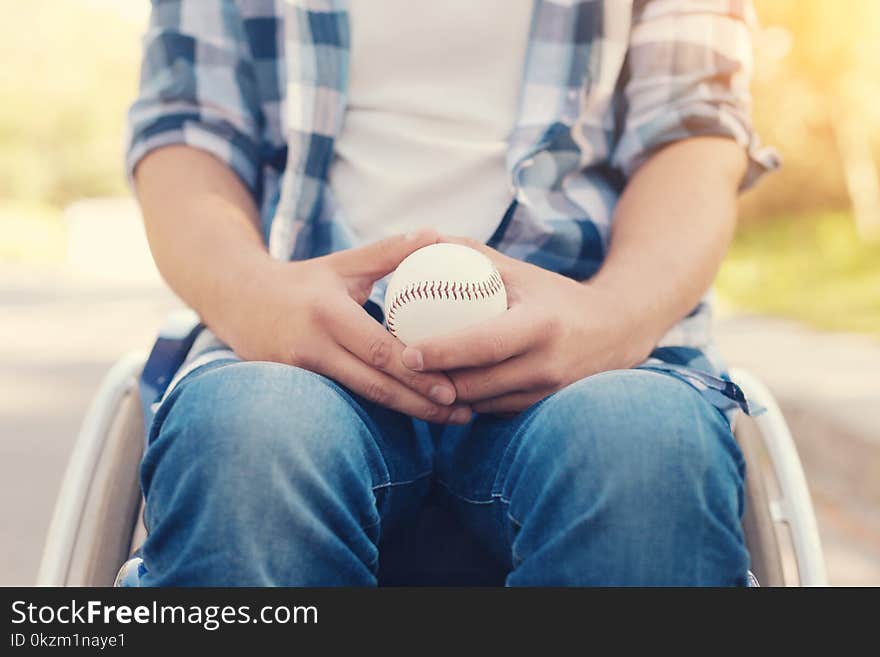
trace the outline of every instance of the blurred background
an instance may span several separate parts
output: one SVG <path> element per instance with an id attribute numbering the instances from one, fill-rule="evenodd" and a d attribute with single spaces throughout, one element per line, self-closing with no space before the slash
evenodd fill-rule
<path id="1" fill-rule="evenodd" d="M 757 372 L 779 397 L 801 452 L 817 510 L 831 581 L 841 585 L 880 584 L 880 299 L 880 48 L 880 4 L 874 0 L 850 0 L 845 7 L 823 0 L 755 0 L 762 26 L 755 34 L 754 118 L 763 138 L 782 152 L 786 166 L 742 198 L 740 231 L 718 280 L 720 341 L 729 361 Z M 121 166 L 125 111 L 136 90 L 141 34 L 149 12 L 148 0 L 0 0 L 0 293 L 0 585 L 32 584 L 57 490 L 81 417 L 103 374 L 116 358 L 131 348 L 148 349 L 162 318 L 179 304 L 163 286 L 151 263 L 136 208 L 129 196 Z"/>

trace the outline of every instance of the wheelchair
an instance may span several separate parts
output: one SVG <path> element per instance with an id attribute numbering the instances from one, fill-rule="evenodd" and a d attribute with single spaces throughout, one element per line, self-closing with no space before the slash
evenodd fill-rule
<path id="1" fill-rule="evenodd" d="M 191 345 L 198 320 L 189 310 L 174 314 L 162 329 L 149 357 L 138 351 L 125 355 L 109 370 L 85 415 L 60 489 L 43 552 L 37 583 L 44 586 L 110 586 L 117 582 L 117 572 L 138 549 L 146 536 L 142 522 L 143 502 L 138 473 L 145 442 L 145 417 L 150 417 L 150 404 L 165 387 Z M 739 414 L 733 431 L 747 462 L 743 527 L 754 577 L 762 586 L 826 586 L 827 580 L 815 514 L 801 463 L 787 424 L 769 389 L 748 371 L 732 368 L 729 375 L 749 397 L 767 410 L 756 418 Z"/>

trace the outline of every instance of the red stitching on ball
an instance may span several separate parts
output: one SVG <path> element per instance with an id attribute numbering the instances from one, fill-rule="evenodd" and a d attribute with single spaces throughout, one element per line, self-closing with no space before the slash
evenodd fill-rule
<path id="1" fill-rule="evenodd" d="M 396 336 L 396 314 L 400 307 L 415 300 L 442 299 L 452 299 L 457 301 L 485 299 L 495 295 L 503 288 L 502 278 L 494 267 L 488 279 L 475 282 L 471 281 L 465 283 L 445 281 L 419 281 L 415 283 L 411 283 L 397 293 L 390 305 L 386 317 L 386 324 L 390 332 Z"/>

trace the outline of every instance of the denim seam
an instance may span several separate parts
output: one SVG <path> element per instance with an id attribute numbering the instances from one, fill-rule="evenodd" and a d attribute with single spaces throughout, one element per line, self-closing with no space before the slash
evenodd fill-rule
<path id="1" fill-rule="evenodd" d="M 365 562 L 366 567 L 372 571 L 378 563 L 380 556 L 378 548 L 374 542 L 373 544 L 376 549 L 376 554 L 367 562 Z M 381 525 L 382 521 L 380 516 L 379 519 L 364 526 L 358 525 L 363 532 L 366 533 L 373 528 Z M 380 532 L 381 534 L 381 527 Z"/>
<path id="2" fill-rule="evenodd" d="M 492 486 L 492 495 L 501 497 L 503 500 L 503 483 L 501 479 L 502 468 L 509 467 L 508 457 L 513 449 L 521 443 L 524 434 L 536 420 L 541 408 L 552 395 L 540 400 L 528 409 L 529 416 L 517 428 L 504 450 Z"/>
<path id="3" fill-rule="evenodd" d="M 486 505 L 492 504 L 497 501 L 507 505 L 508 509 L 506 514 L 509 520 L 515 524 L 520 529 L 524 524 L 514 517 L 510 509 L 511 500 L 505 497 L 500 493 L 492 493 L 491 499 L 485 500 L 475 500 L 461 495 L 452 490 L 449 485 L 437 479 L 437 483 L 447 490 L 452 495 L 462 501 L 473 504 Z"/>
<path id="4" fill-rule="evenodd" d="M 510 502 L 502 499 L 502 502 L 507 504 L 508 507 L 506 515 L 507 515 L 509 521 L 510 521 L 515 525 L 518 530 L 522 528 L 523 523 L 518 520 L 512 513 L 510 509 Z"/>
<path id="5" fill-rule="evenodd" d="M 405 485 L 414 483 L 431 475 L 434 471 L 426 471 L 426 472 L 416 475 L 413 479 L 396 482 L 389 481 L 372 487 L 372 491 L 374 492 L 380 489 L 385 488 Z"/>
<path id="6" fill-rule="evenodd" d="M 510 509 L 510 501 L 499 495 L 498 498 L 501 502 L 507 506 L 506 515 L 509 522 L 513 524 L 518 533 L 520 531 L 523 525 L 512 513 Z M 515 569 L 525 560 L 517 551 L 514 545 L 514 541 L 510 541 L 510 546 L 512 562 L 512 568 Z"/>
<path id="7" fill-rule="evenodd" d="M 372 522 L 365 525 L 357 525 L 359 526 L 361 530 L 366 531 L 381 524 L 382 520 L 380 517 L 378 520 Z"/>
<path id="8" fill-rule="evenodd" d="M 491 493 L 491 499 L 485 500 L 475 500 L 461 495 L 452 490 L 449 485 L 442 481 L 438 480 L 436 482 L 456 498 L 467 503 L 482 505 L 491 505 L 497 501 L 507 505 L 506 516 L 509 521 L 514 524 L 518 531 L 524 525 L 510 512 L 510 500 L 505 497 L 500 493 Z M 516 551 L 511 541 L 510 546 L 512 559 L 514 568 L 524 560 Z"/>
<path id="9" fill-rule="evenodd" d="M 505 501 L 501 494 L 502 493 L 491 493 L 491 499 L 483 500 L 478 500 L 469 498 L 454 491 L 449 484 L 438 479 L 436 482 L 437 483 L 448 491 L 453 496 L 462 501 L 473 504 L 486 505 L 492 504 L 497 500 Z"/>

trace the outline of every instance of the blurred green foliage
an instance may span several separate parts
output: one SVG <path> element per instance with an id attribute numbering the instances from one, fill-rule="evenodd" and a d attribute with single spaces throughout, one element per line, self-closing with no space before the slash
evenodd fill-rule
<path id="1" fill-rule="evenodd" d="M 755 124 L 764 141 L 779 149 L 784 159 L 784 169 L 764 179 L 760 185 L 743 199 L 741 216 L 745 222 L 767 220 L 794 213 L 848 208 L 850 204 L 845 183 L 840 140 L 841 136 L 870 142 L 875 154 L 880 154 L 880 5 L 877 0 L 849 0 L 845 2 L 831 2 L 827 0 L 754 0 L 761 26 L 754 34 L 755 66 L 753 88 Z"/>
<path id="2" fill-rule="evenodd" d="M 745 309 L 797 317 L 828 328 L 847 328 L 880 334 L 880 248 L 859 242 L 852 225 L 841 150 L 841 135 L 871 143 L 875 153 L 880 142 L 880 0 L 754 0 L 762 26 L 755 33 L 754 118 L 764 142 L 778 147 L 786 161 L 783 170 L 768 177 L 742 200 L 742 227 L 718 281 L 722 295 Z M 142 21 L 147 0 L 0 0 L 0 191 L 0 259 L 53 259 L 64 249 L 58 210 L 76 198 L 125 193 L 122 158 L 125 111 L 136 91 Z"/>
<path id="3" fill-rule="evenodd" d="M 125 108 L 135 93 L 142 25 L 126 16 L 111 0 L 2 0 L 0 8 L 0 199 L 63 205 L 78 197 L 121 193 L 125 189 L 121 166 Z M 755 34 L 756 65 L 753 90 L 755 121 L 765 142 L 778 146 L 786 160 L 784 170 L 769 177 L 743 200 L 743 216 L 747 221 L 796 212 L 847 208 L 848 200 L 833 126 L 837 123 L 859 131 L 876 145 L 880 127 L 880 45 L 876 31 L 880 21 L 880 1 L 854 0 L 844 3 L 821 0 L 754 0 L 762 26 Z M 116 4 L 145 8 L 147 0 L 116 0 Z"/>
<path id="4" fill-rule="evenodd" d="M 740 309 L 795 318 L 826 329 L 858 331 L 880 337 L 880 244 L 859 240 L 851 216 L 842 212 L 825 212 L 812 215 L 781 216 L 762 222 L 741 227 L 717 280 L 717 287 L 722 299 Z"/>
<path id="5" fill-rule="evenodd" d="M 125 109 L 136 91 L 141 25 L 126 19 L 117 11 L 105 5 L 74 0 L 4 0 L 0 6 L 0 134 L 0 201 L 61 206 L 76 198 L 124 193 L 125 185 L 121 164 Z M 124 3 L 138 0 L 117 0 Z"/>

